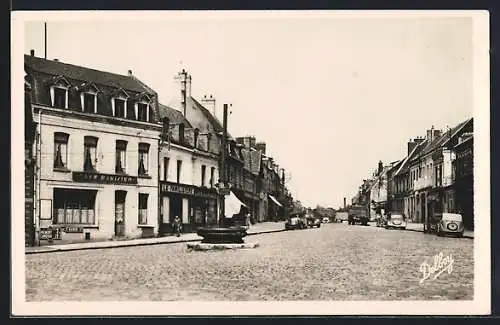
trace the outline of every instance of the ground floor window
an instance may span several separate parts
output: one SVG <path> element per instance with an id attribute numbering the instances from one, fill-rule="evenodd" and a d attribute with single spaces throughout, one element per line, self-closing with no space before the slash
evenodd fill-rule
<path id="1" fill-rule="evenodd" d="M 95 190 L 87 190 L 65 189 L 55 188 L 53 193 L 54 217 L 54 224 L 70 224 L 95 225 L 95 203 L 97 191 Z"/>
<path id="2" fill-rule="evenodd" d="M 140 193 L 139 194 L 139 218 L 138 223 L 141 225 L 147 224 L 147 214 L 148 198 L 148 194 Z"/>

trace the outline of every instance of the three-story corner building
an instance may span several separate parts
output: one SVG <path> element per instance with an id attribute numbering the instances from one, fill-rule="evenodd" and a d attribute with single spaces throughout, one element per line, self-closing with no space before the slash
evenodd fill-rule
<path id="1" fill-rule="evenodd" d="M 25 70 L 32 82 L 32 94 L 33 116 L 37 124 L 38 141 L 36 149 L 37 163 L 39 170 L 36 185 L 38 189 L 36 214 L 38 230 L 58 229 L 58 238 L 72 240 L 121 237 L 152 237 L 158 230 L 157 211 L 158 207 L 157 158 L 159 138 L 161 127 L 158 122 L 158 102 L 156 93 L 132 75 L 131 70 L 126 76 L 35 57 L 33 53 L 25 56 Z"/>

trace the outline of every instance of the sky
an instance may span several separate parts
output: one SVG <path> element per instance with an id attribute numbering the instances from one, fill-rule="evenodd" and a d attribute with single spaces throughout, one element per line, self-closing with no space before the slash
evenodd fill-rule
<path id="1" fill-rule="evenodd" d="M 133 74 L 158 92 L 160 103 L 168 104 L 176 89 L 173 76 L 184 67 L 191 75 L 193 97 L 200 99 L 206 94 L 215 95 L 219 113 L 224 102 L 233 104 L 228 123 L 229 132 L 234 136 L 252 135 L 267 144 L 267 155 L 272 156 L 289 174 L 287 185 L 295 199 L 311 207 L 319 205 L 337 208 L 354 196 L 363 180 L 371 175 L 380 160 L 387 164 L 405 157 L 408 139 L 426 135 L 426 129 L 451 127 L 472 116 L 473 93 L 472 84 L 472 18 L 352 18 L 327 17 L 219 19 L 176 19 L 171 17 L 163 19 L 145 20 L 125 20 L 47 21 L 47 58 L 125 75 L 130 68 Z M 35 49 L 35 56 L 44 57 L 43 21 L 25 23 L 25 54 Z"/>

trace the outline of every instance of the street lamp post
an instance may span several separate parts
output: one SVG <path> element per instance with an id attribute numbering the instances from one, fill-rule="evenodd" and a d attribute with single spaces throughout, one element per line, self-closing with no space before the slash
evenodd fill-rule
<path id="1" fill-rule="evenodd" d="M 226 161 L 227 139 L 227 118 L 228 104 L 223 104 L 223 131 L 220 152 L 220 165 L 219 170 L 222 175 L 223 176 L 219 175 L 219 179 L 221 180 L 222 185 L 220 193 L 220 200 L 221 204 L 220 209 L 219 226 L 222 227 L 225 225 L 225 202 L 226 188 L 228 184 L 226 168 Z"/>

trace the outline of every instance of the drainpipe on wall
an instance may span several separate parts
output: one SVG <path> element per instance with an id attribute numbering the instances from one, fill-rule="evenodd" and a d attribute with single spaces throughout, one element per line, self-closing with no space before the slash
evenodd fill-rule
<path id="1" fill-rule="evenodd" d="M 38 243 L 38 246 L 40 246 L 40 241 L 39 234 L 40 228 L 41 206 L 41 161 L 42 163 L 41 154 L 42 137 L 41 134 L 42 129 L 41 118 L 41 114 L 42 110 L 43 109 L 39 108 L 38 117 L 38 123 L 37 146 L 37 164 L 36 168 L 37 188 L 38 213 L 35 216 L 35 243 Z"/>

